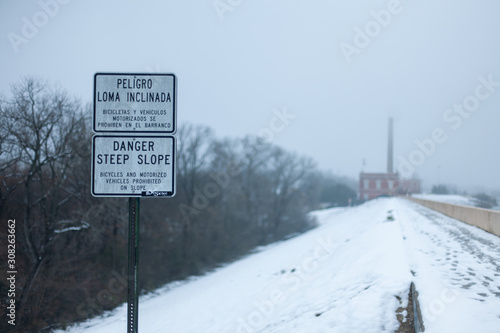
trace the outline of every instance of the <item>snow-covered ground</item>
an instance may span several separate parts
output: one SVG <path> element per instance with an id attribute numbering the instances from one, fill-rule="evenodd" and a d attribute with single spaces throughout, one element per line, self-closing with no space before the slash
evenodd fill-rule
<path id="1" fill-rule="evenodd" d="M 500 238 L 400 198 L 385 198 L 370 201 L 361 206 L 350 208 L 335 208 L 311 213 L 318 221 L 319 226 L 303 235 L 263 248 L 258 252 L 206 275 L 183 283 L 172 284 L 158 291 L 157 295 L 149 295 L 141 298 L 139 308 L 139 330 L 143 332 L 352 332 L 394 332 L 399 325 L 396 319 L 396 308 L 407 305 L 410 282 L 415 282 L 424 319 L 425 332 L 500 332 Z M 126 332 L 126 304 L 107 315 L 70 328 L 67 332 Z"/>
<path id="2" fill-rule="evenodd" d="M 474 198 L 467 196 L 452 194 L 414 194 L 413 197 L 422 199 L 453 204 L 459 205 L 470 206 L 475 206 L 476 202 Z"/>
<path id="3" fill-rule="evenodd" d="M 427 332 L 500 332 L 500 238 L 476 227 L 471 226 L 414 203 L 405 202 L 400 207 L 398 219 L 401 226 L 402 234 L 406 239 L 406 250 L 409 266 L 416 272 L 414 280 L 418 290 L 420 303 Z"/>
<path id="4" fill-rule="evenodd" d="M 447 203 L 466 206 L 472 206 L 477 207 L 477 199 L 469 196 L 447 194 L 449 195 L 441 194 L 414 194 L 413 197 L 428 200 Z M 491 208 L 491 209 L 500 211 L 500 206 L 495 206 Z M 496 198 L 498 203 L 500 202 L 500 198 Z"/>

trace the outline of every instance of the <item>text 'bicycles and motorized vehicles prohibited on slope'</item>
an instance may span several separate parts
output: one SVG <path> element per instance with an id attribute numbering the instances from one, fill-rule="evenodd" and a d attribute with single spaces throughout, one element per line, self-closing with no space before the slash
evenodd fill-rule
<path id="1" fill-rule="evenodd" d="M 95 135 L 93 139 L 92 172 L 92 195 L 97 196 L 116 196 L 139 197 L 147 196 L 166 197 L 171 197 L 175 195 L 175 137 L 169 136 Z"/>

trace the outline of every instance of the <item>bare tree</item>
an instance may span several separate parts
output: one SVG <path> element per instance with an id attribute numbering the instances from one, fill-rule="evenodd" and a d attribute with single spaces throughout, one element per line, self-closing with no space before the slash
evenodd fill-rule
<path id="1" fill-rule="evenodd" d="M 276 147 L 273 152 L 271 162 L 271 176 L 270 181 L 272 185 L 272 206 L 271 213 L 273 226 L 271 234 L 276 238 L 280 238 L 286 234 L 287 230 L 280 230 L 285 218 L 289 219 L 293 217 L 293 214 L 285 214 L 292 205 L 293 200 L 300 198 L 302 182 L 306 179 L 306 175 L 315 168 L 314 162 L 310 158 L 304 157 L 300 157 L 294 154 L 289 153 L 278 147 Z M 296 207 L 301 207 L 304 203 L 296 202 Z M 304 214 L 298 214 L 299 217 Z"/>
<path id="2" fill-rule="evenodd" d="M 19 84 L 12 86 L 12 100 L 2 103 L 2 119 L 9 119 L 8 129 L 2 131 L 7 134 L 2 143 L 8 146 L 10 151 L 9 165 L 3 169 L 2 182 L 8 183 L 10 177 L 18 185 L 22 185 L 22 231 L 20 235 L 30 269 L 26 277 L 19 304 L 19 314 L 22 316 L 40 272 L 51 256 L 53 244 L 61 227 L 59 218 L 61 207 L 68 204 L 71 198 L 80 195 L 79 190 L 72 187 L 71 171 L 79 164 L 77 151 L 87 143 L 88 135 L 86 128 L 86 121 L 78 101 L 72 99 L 63 91 L 49 88 L 45 82 L 35 78 L 26 78 Z M 65 218 L 64 223 L 71 223 Z M 80 221 L 73 221 L 78 225 Z"/>
<path id="3" fill-rule="evenodd" d="M 11 140 L 12 134 L 13 120 L 7 116 L 7 102 L 3 97 L 0 101 L 0 115 L 2 119 L 0 123 L 0 173 L 2 177 L 0 185 L 0 212 L 4 211 L 6 207 L 7 199 L 12 192 L 22 183 L 15 179 L 12 174 L 16 170 L 15 166 L 19 161 L 21 156 L 20 151 Z"/>
<path id="4" fill-rule="evenodd" d="M 178 140 L 178 175 L 181 180 L 180 184 L 183 188 L 188 203 L 192 205 L 195 194 L 195 189 L 200 180 L 202 170 L 208 170 L 212 149 L 213 139 L 213 133 L 211 129 L 205 126 L 188 124 L 180 129 L 177 134 Z"/>
<path id="5" fill-rule="evenodd" d="M 186 201 L 179 204 L 179 208 L 184 216 L 191 211 L 196 211 L 192 207 L 197 205 L 195 204 L 197 187 L 202 183 L 203 173 L 207 172 L 211 157 L 213 138 L 213 134 L 211 129 L 205 126 L 188 124 L 182 127 L 178 132 L 178 175 L 178 182 L 182 188 Z M 193 234 L 190 230 L 193 219 L 182 221 L 182 238 L 181 251 L 183 260 L 187 262 L 187 259 L 192 257 L 191 253 L 193 245 Z"/>

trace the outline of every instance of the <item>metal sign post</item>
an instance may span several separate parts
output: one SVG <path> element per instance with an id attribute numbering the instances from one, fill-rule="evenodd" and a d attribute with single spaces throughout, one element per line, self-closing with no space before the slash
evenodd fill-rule
<path id="1" fill-rule="evenodd" d="M 131 198 L 129 200 L 129 229 L 128 252 L 129 257 L 128 276 L 128 303 L 127 320 L 128 324 L 127 333 L 138 333 L 138 296 L 139 292 L 138 287 L 138 275 L 139 253 L 139 234 L 140 212 L 140 198 Z"/>
<path id="2" fill-rule="evenodd" d="M 176 154 L 175 135 L 176 129 L 176 78 L 174 74 L 116 73 L 95 73 L 94 81 L 93 132 L 100 133 L 92 138 L 92 195 L 99 197 L 129 197 L 128 288 L 127 333 L 138 333 L 138 295 L 140 203 L 140 197 L 171 197 L 175 195 L 176 170 L 175 166 Z"/>

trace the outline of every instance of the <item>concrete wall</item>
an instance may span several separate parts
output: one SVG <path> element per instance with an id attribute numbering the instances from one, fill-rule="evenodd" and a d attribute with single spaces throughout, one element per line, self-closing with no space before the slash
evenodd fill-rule
<path id="1" fill-rule="evenodd" d="M 498 236 L 500 236 L 500 211 L 486 209 L 474 207 L 451 204 L 427 200 L 410 197 L 407 198 L 424 206 L 432 209 L 451 217 L 469 224 L 480 228 Z"/>

